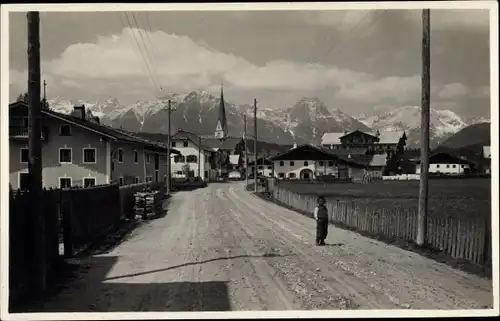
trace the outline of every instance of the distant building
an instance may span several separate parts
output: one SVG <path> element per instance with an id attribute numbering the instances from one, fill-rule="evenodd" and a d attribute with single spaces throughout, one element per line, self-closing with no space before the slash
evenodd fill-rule
<path id="1" fill-rule="evenodd" d="M 473 168 L 473 164 L 465 159 L 448 154 L 448 153 L 441 152 L 431 155 L 429 158 L 429 173 L 434 174 L 457 175 L 463 174 L 467 174 L 471 172 Z M 416 174 L 421 174 L 421 166 L 419 160 L 416 170 Z"/>
<path id="2" fill-rule="evenodd" d="M 42 121 L 42 183 L 44 187 L 58 188 L 76 186 L 88 186 L 115 183 L 126 185 L 144 182 L 157 182 L 166 180 L 167 150 L 165 145 L 158 143 L 154 143 L 128 132 L 102 125 L 86 111 L 84 105 L 79 105 L 74 108 L 72 115 L 61 114 L 48 109 L 42 109 L 41 113 Z M 9 105 L 9 111 L 10 183 L 13 188 L 27 188 L 29 184 L 28 163 L 28 104 L 22 100 Z M 171 149 L 171 154 L 180 154 L 176 149 Z"/>
<path id="3" fill-rule="evenodd" d="M 213 181 L 217 176 L 217 172 L 213 161 L 215 154 L 214 149 L 206 145 L 202 139 L 197 135 L 180 129 L 171 137 L 171 147 L 174 148 L 180 152 L 180 154 L 175 156 L 171 163 L 172 165 L 171 173 L 173 178 L 185 178 L 186 176 L 199 177 L 205 181 Z M 191 173 L 186 173 L 187 169 Z"/>
<path id="4" fill-rule="evenodd" d="M 396 132 L 381 132 L 370 133 L 356 130 L 351 132 L 338 132 L 324 133 L 321 140 L 321 147 L 338 152 L 345 151 L 351 154 L 383 154 L 389 152 L 396 153 L 399 148 L 404 150 L 406 143 L 406 134 L 404 131 Z"/>
<path id="5" fill-rule="evenodd" d="M 259 176 L 261 175 L 265 177 L 272 177 L 273 173 L 273 162 L 267 158 L 259 157 L 257 161 L 257 172 Z M 249 161 L 247 168 L 247 174 L 252 177 L 255 173 L 255 162 L 253 159 Z"/>

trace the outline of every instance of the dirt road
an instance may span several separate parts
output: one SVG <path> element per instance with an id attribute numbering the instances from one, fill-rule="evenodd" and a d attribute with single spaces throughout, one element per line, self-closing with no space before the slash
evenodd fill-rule
<path id="1" fill-rule="evenodd" d="M 492 290 L 491 281 L 467 274 L 413 253 L 331 226 L 326 247 L 314 247 L 314 220 L 264 201 L 245 191 L 241 183 L 219 183 L 197 191 L 177 193 L 172 197 L 167 216 L 147 223 L 136 230 L 131 238 L 106 255 L 94 256 L 81 262 L 87 267 L 75 281 L 44 306 L 44 311 L 89 312 L 122 311 L 218 311 L 243 310 L 335 309 L 457 309 L 492 307 Z"/>

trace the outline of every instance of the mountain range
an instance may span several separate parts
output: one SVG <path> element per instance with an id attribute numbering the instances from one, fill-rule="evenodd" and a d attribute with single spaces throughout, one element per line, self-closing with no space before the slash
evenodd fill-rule
<path id="1" fill-rule="evenodd" d="M 287 145 L 309 143 L 318 144 L 324 132 L 339 132 L 356 130 L 367 131 L 384 131 L 405 130 L 408 137 L 408 146 L 418 146 L 420 131 L 420 106 L 404 106 L 390 111 L 357 118 L 350 116 L 336 108 L 328 107 L 318 97 L 304 97 L 292 106 L 284 109 L 257 108 L 257 122 L 258 136 L 260 140 Z M 218 114 L 219 98 L 205 91 L 200 90 L 184 94 L 174 93 L 152 100 L 141 101 L 128 105 L 121 104 L 117 98 L 111 98 L 103 102 L 92 102 L 77 100 L 68 100 L 60 98 L 49 100 L 50 108 L 58 112 L 69 114 L 75 104 L 84 104 L 94 115 L 99 117 L 103 124 L 135 132 L 168 133 L 168 118 L 167 109 L 168 99 L 172 102 L 171 124 L 173 132 L 180 128 L 198 134 L 213 134 Z M 450 110 L 431 110 L 431 146 L 436 146 L 447 138 L 470 124 Z M 242 136 L 244 131 L 244 117 L 247 117 L 247 137 L 253 136 L 253 106 L 245 104 L 235 104 L 225 100 L 225 104 L 229 136 Z M 478 119 L 473 122 L 483 122 L 485 119 Z"/>

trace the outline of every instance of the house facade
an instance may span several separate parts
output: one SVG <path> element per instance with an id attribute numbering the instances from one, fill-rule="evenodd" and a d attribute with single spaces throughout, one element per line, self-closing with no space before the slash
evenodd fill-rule
<path id="1" fill-rule="evenodd" d="M 456 175 L 469 174 L 472 170 L 472 164 L 466 160 L 446 153 L 437 153 L 429 157 L 429 173 L 433 174 Z M 420 161 L 416 168 L 416 174 L 421 174 L 421 168 Z"/>
<path id="2" fill-rule="evenodd" d="M 203 140 L 195 134 L 182 130 L 178 130 L 171 138 L 171 147 L 181 152 L 172 159 L 172 178 L 186 178 L 186 176 L 199 177 L 205 181 L 211 181 L 217 179 L 217 171 L 213 163 L 213 159 L 215 152 L 211 147 L 204 145 Z"/>
<path id="3" fill-rule="evenodd" d="M 264 158 L 259 158 L 257 161 L 257 170 L 258 176 L 271 177 L 273 177 L 273 162 L 268 159 Z M 253 177 L 255 174 L 255 160 L 251 159 L 253 160 L 249 160 L 247 167 L 247 175 L 249 175 L 249 177 Z"/>
<path id="4" fill-rule="evenodd" d="M 406 146 L 406 134 L 404 131 L 398 132 L 378 132 L 372 133 L 357 130 L 350 132 L 338 132 L 324 133 L 321 140 L 321 147 L 324 148 L 336 151 L 341 150 L 346 150 L 353 154 L 383 154 L 389 152 L 395 153 L 399 148 L 404 150 L 404 146 Z"/>
<path id="5" fill-rule="evenodd" d="M 72 116 L 58 113 L 44 108 L 41 113 L 42 119 L 42 185 L 47 188 L 57 188 L 75 186 L 88 186 L 115 183 L 125 185 L 149 181 L 162 181 L 166 173 L 166 148 L 139 138 L 130 133 L 102 125 L 94 118 L 89 118 L 84 106 L 76 106 Z M 13 189 L 26 188 L 29 183 L 28 166 L 28 133 L 27 128 L 28 106 L 25 102 L 20 101 L 9 105 L 10 183 Z M 170 153 L 178 153 L 173 149 Z"/>
<path id="6" fill-rule="evenodd" d="M 317 179 L 321 176 L 328 176 L 339 179 L 347 179 L 355 177 L 364 173 L 362 167 L 353 162 L 346 160 L 326 151 L 311 145 L 303 145 L 292 149 L 285 153 L 276 156 L 271 159 L 274 167 L 274 177 L 278 179 L 289 179 L 312 180 Z"/>

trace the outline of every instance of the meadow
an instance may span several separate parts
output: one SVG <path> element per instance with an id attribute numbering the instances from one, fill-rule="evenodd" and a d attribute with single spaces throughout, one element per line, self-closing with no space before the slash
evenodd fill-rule
<path id="1" fill-rule="evenodd" d="M 360 205 L 368 205 L 379 208 L 395 209 L 399 208 L 412 209 L 418 208 L 419 181 L 375 181 L 368 184 L 340 183 L 311 183 L 288 181 L 280 181 L 279 186 L 296 193 L 310 195 L 322 195 L 329 198 L 329 200 L 350 201 Z M 491 180 L 483 178 L 472 179 L 429 179 L 429 215 L 435 215 L 457 217 L 469 217 L 473 216 L 489 218 L 491 214 Z"/>

